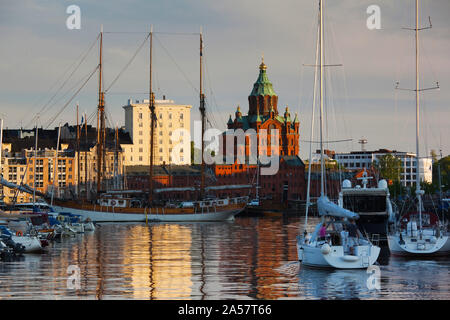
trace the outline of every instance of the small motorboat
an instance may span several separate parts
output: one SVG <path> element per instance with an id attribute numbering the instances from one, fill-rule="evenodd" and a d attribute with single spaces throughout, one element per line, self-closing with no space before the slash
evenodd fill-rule
<path id="1" fill-rule="evenodd" d="M 5 235 L 10 237 L 13 242 L 22 245 L 24 248 L 24 253 L 32 253 L 41 252 L 43 248 L 43 247 L 40 240 L 37 236 L 32 236 L 24 235 L 21 231 L 17 231 L 15 235 L 14 234 L 10 229 L 3 225 L 0 225 L 0 231 L 2 235 Z M 47 244 L 48 246 L 48 241 Z"/>

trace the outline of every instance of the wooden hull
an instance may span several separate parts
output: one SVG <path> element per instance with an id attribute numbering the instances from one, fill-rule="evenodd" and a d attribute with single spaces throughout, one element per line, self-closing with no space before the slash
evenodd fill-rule
<path id="1" fill-rule="evenodd" d="M 69 212 L 73 214 L 81 215 L 85 219 L 89 218 L 92 222 L 143 222 L 147 221 L 170 222 L 191 222 L 214 221 L 224 221 L 233 220 L 235 215 L 244 210 L 246 204 L 237 204 L 214 208 L 207 210 L 197 212 L 192 208 L 114 208 L 101 207 L 88 204 L 80 204 L 72 203 L 62 204 L 53 205 L 53 209 L 57 212 Z"/>

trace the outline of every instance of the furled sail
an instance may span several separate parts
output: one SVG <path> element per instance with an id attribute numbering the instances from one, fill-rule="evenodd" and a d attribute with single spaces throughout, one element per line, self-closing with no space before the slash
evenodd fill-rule
<path id="1" fill-rule="evenodd" d="M 338 205 L 332 202 L 326 196 L 322 196 L 318 199 L 317 203 L 319 214 L 322 216 L 330 216 L 346 218 L 353 219 L 359 219 L 359 215 L 353 212 L 338 206 Z"/>

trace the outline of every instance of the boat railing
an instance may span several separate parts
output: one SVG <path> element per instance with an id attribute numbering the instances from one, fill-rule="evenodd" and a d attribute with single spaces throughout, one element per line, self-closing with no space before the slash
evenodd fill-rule
<path id="1" fill-rule="evenodd" d="M 371 243 L 376 246 L 378 246 L 380 241 L 380 234 L 372 234 Z"/>

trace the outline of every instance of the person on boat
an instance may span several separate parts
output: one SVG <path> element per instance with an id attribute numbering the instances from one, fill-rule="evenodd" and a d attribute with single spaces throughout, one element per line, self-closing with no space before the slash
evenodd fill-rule
<path id="1" fill-rule="evenodd" d="M 325 240 L 326 238 L 326 223 L 323 223 L 319 230 L 319 241 L 321 240 Z"/>
<path id="2" fill-rule="evenodd" d="M 342 227 L 342 231 L 340 232 L 341 244 L 344 249 L 344 251 L 348 251 L 346 250 L 348 238 L 348 231 L 346 231 L 346 228 L 344 224 Z"/>
<path id="3" fill-rule="evenodd" d="M 359 244 L 359 235 L 358 228 L 356 225 L 355 220 L 351 219 L 349 220 L 350 224 L 347 226 L 348 232 L 348 244 L 350 248 L 350 252 L 353 256 L 354 252 L 354 246 Z"/>
<path id="4" fill-rule="evenodd" d="M 400 233 L 399 242 L 400 245 L 404 245 L 405 243 L 405 241 L 403 239 L 402 233 Z"/>

